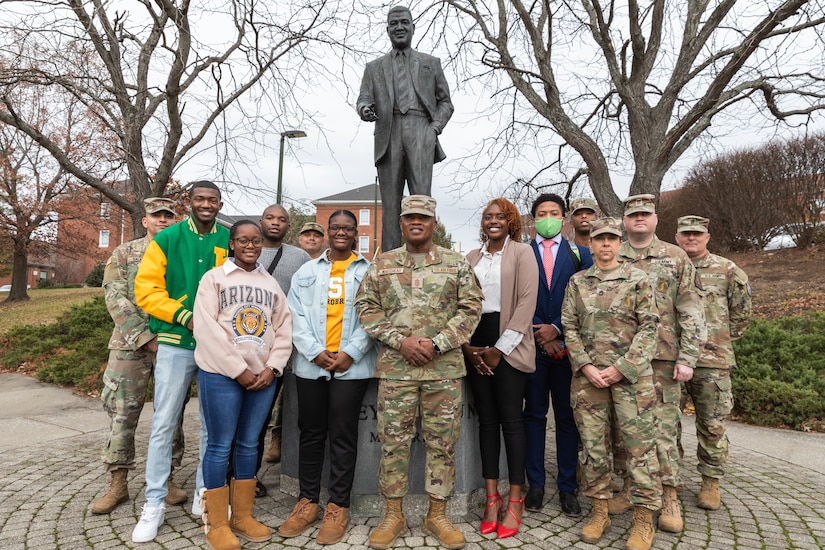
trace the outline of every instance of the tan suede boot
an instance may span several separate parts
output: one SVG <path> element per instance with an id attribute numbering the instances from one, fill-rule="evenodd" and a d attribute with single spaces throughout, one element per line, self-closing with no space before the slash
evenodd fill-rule
<path id="1" fill-rule="evenodd" d="M 264 542 L 270 539 L 272 534 L 269 528 L 256 520 L 253 516 L 253 512 L 255 496 L 256 478 L 246 480 L 231 479 L 230 484 L 229 504 L 231 508 L 231 515 L 229 521 L 230 528 L 234 534 L 251 542 Z"/>
<path id="2" fill-rule="evenodd" d="M 447 501 L 431 497 L 430 498 L 429 510 L 422 527 L 425 534 L 432 536 L 438 539 L 440 546 L 452 550 L 463 548 L 465 545 L 465 540 L 463 535 L 449 520 L 446 515 L 446 509 Z"/>
<path id="3" fill-rule="evenodd" d="M 385 498 L 385 509 L 384 516 L 378 526 L 371 531 L 369 539 L 369 547 L 379 550 L 385 550 L 391 548 L 398 536 L 405 532 L 407 528 L 406 520 L 403 514 L 402 505 L 402 498 Z"/>
<path id="4" fill-rule="evenodd" d="M 609 514 L 614 515 L 623 514 L 630 510 L 633 507 L 629 500 L 630 487 L 631 483 L 628 477 L 623 477 L 623 484 L 621 490 L 614 496 L 608 500 L 608 508 Z"/>
<path id="5" fill-rule="evenodd" d="M 288 538 L 295 537 L 301 534 L 308 528 L 318 521 L 318 515 L 320 507 L 317 503 L 312 503 L 308 498 L 301 498 L 285 522 L 279 528 L 277 534 L 283 537 Z"/>
<path id="6" fill-rule="evenodd" d="M 721 497 L 719 483 L 719 479 L 702 476 L 702 483 L 698 498 L 698 507 L 707 510 L 718 510 L 721 505 Z"/>
<path id="7" fill-rule="evenodd" d="M 655 536 L 655 530 L 653 524 L 653 511 L 640 506 L 635 506 L 631 532 L 624 550 L 650 550 Z"/>
<path id="8" fill-rule="evenodd" d="M 326 507 L 322 523 L 317 536 L 316 542 L 321 545 L 328 545 L 335 544 L 343 539 L 348 523 L 348 512 L 347 508 L 341 507 L 329 501 Z"/>
<path id="9" fill-rule="evenodd" d="M 683 529 L 683 521 L 681 513 L 681 507 L 675 487 L 667 486 L 663 486 L 662 507 L 658 522 L 658 528 L 663 531 L 674 533 L 680 533 Z"/>
<path id="10" fill-rule="evenodd" d="M 92 504 L 91 511 L 94 514 L 109 514 L 120 504 L 129 500 L 129 496 L 127 483 L 128 469 L 121 468 L 116 470 L 111 471 L 110 487 L 107 493 Z"/>
<path id="11" fill-rule="evenodd" d="M 271 442 L 269 447 L 263 456 L 263 460 L 270 463 L 278 463 L 281 459 L 281 439 L 282 427 L 274 427 L 271 431 Z"/>
<path id="12" fill-rule="evenodd" d="M 207 547 L 211 550 L 241 550 L 240 542 L 229 527 L 228 516 L 229 486 L 225 486 L 221 488 L 204 491 L 201 504 L 204 512 L 204 518 Z"/>
<path id="13" fill-rule="evenodd" d="M 171 471 L 167 483 L 167 495 L 164 500 L 167 505 L 176 505 L 184 503 L 188 501 L 188 495 L 186 491 L 176 485 L 173 480 L 173 475 Z"/>
<path id="14" fill-rule="evenodd" d="M 593 544 L 597 543 L 610 526 L 611 522 L 608 512 L 608 501 L 604 499 L 591 498 L 591 502 L 592 508 L 589 520 L 582 530 L 581 535 L 581 540 L 588 543 Z"/>

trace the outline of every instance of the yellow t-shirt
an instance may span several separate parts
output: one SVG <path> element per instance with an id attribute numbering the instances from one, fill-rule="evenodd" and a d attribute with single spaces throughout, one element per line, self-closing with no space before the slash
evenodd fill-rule
<path id="1" fill-rule="evenodd" d="M 345 298 L 344 277 L 346 269 L 350 263 L 356 259 L 356 255 L 353 252 L 348 259 L 333 262 L 330 274 L 327 305 L 326 334 L 326 349 L 331 352 L 335 352 L 339 351 L 341 340 Z"/>

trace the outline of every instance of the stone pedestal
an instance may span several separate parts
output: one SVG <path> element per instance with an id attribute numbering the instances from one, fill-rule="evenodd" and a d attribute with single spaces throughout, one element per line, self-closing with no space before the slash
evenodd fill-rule
<path id="1" fill-rule="evenodd" d="M 383 512 L 383 498 L 379 495 L 378 476 L 380 457 L 380 445 L 377 433 L 377 393 L 378 379 L 370 381 L 362 406 L 359 427 L 358 457 L 352 495 L 351 514 L 357 516 L 381 516 Z M 478 423 L 475 407 L 469 387 L 464 383 L 463 391 L 464 401 L 461 414 L 461 435 L 456 447 L 456 475 L 454 495 L 448 505 L 448 513 L 463 515 L 474 509 L 484 497 L 478 439 Z M 297 496 L 299 492 L 298 466 L 299 431 L 297 425 L 297 401 L 294 375 L 288 372 L 284 376 L 284 399 L 281 472 L 280 486 L 282 491 Z M 425 514 L 428 506 L 428 497 L 424 492 L 424 476 L 425 446 L 420 434 L 420 423 L 419 432 L 412 443 L 409 475 L 410 481 L 409 494 L 404 501 L 405 511 L 414 514 Z M 329 452 L 327 447 L 322 483 L 322 503 L 326 502 L 325 488 L 328 482 Z M 502 451 L 501 473 L 506 473 L 506 460 Z M 482 494 L 473 494 L 480 490 Z"/>

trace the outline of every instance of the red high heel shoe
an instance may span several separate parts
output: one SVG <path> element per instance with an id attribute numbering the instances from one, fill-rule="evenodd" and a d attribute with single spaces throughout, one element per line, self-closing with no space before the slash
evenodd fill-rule
<path id="1" fill-rule="evenodd" d="M 481 521 L 480 526 L 480 532 L 485 535 L 496 532 L 499 527 L 499 523 L 498 521 L 503 503 L 500 493 L 486 496 L 488 502 L 486 506 L 485 511 L 493 506 L 499 506 L 496 514 L 497 521 Z"/>
<path id="2" fill-rule="evenodd" d="M 518 525 L 514 528 L 508 528 L 503 526 L 503 524 L 499 524 L 497 531 L 497 535 L 499 539 L 508 538 L 513 536 L 518 533 L 521 522 L 521 520 L 511 511 L 509 504 L 506 510 L 516 521 Z M 508 499 L 508 503 L 517 503 L 524 504 L 524 496 L 520 499 L 516 500 Z"/>

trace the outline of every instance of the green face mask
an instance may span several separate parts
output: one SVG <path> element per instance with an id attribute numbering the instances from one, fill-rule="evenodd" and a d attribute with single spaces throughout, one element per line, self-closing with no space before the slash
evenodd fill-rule
<path id="1" fill-rule="evenodd" d="M 535 228 L 538 234 L 545 238 L 552 238 L 559 234 L 562 228 L 562 220 L 557 218 L 547 217 L 535 221 Z"/>

